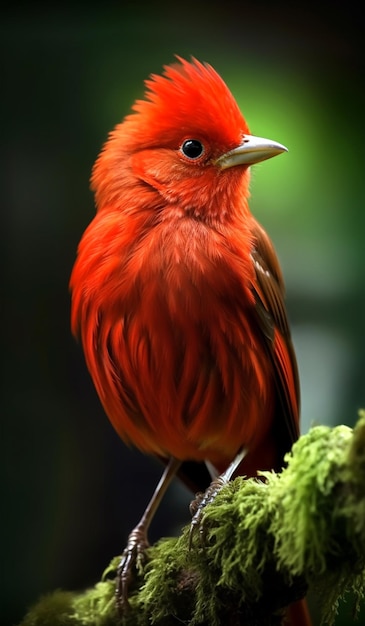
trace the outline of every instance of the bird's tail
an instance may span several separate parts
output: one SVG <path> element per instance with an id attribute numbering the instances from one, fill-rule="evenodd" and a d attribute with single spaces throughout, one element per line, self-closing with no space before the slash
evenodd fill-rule
<path id="1" fill-rule="evenodd" d="M 294 603 L 288 608 L 287 615 L 288 619 L 284 622 L 286 626 L 312 626 L 312 622 L 310 617 L 308 608 L 306 600 L 304 599 Z"/>

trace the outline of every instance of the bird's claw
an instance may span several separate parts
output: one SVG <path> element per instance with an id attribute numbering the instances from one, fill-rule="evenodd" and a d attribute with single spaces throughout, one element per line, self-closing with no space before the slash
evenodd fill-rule
<path id="1" fill-rule="evenodd" d="M 129 587 L 133 577 L 133 569 L 142 567 L 145 557 L 145 551 L 149 546 L 144 528 L 137 527 L 129 534 L 127 545 L 123 553 L 117 570 L 116 581 L 116 588 L 115 592 L 117 609 L 119 616 L 123 616 L 129 611 L 130 607 L 128 596 Z"/>
<path id="2" fill-rule="evenodd" d="M 190 525 L 189 538 L 189 550 L 191 550 L 193 538 L 197 530 L 199 530 L 200 543 L 204 546 L 206 537 L 206 526 L 204 520 L 203 514 L 205 507 L 213 501 L 218 493 L 226 483 L 222 476 L 219 476 L 213 480 L 205 492 L 196 494 L 196 499 L 190 503 L 190 512 L 192 516 L 192 520 Z"/>
<path id="3" fill-rule="evenodd" d="M 195 494 L 195 499 L 190 503 L 189 508 L 190 513 L 193 519 L 198 511 L 202 501 L 204 497 L 204 493 L 200 492 L 199 492 Z"/>

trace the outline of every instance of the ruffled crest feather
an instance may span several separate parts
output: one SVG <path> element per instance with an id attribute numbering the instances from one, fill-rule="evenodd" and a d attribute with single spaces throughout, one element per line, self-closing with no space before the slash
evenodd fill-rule
<path id="1" fill-rule="evenodd" d="M 145 133 L 144 138 L 150 142 L 156 142 L 156 138 L 161 142 L 161 137 L 166 138 L 185 127 L 189 133 L 193 131 L 208 136 L 217 143 L 228 149 L 238 144 L 243 134 L 249 132 L 248 127 L 234 97 L 226 84 L 212 66 L 200 62 L 193 58 L 190 62 L 177 56 L 177 63 L 165 66 L 162 75 L 152 74 L 150 78 L 145 81 L 146 88 L 145 99 L 140 99 L 135 102 L 132 108 L 134 112 L 125 119 L 130 123 L 136 124 L 141 132 L 141 123 Z"/>

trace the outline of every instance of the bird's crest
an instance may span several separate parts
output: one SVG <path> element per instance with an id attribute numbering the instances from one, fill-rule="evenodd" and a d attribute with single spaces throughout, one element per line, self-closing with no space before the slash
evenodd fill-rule
<path id="1" fill-rule="evenodd" d="M 138 123 L 140 133 L 142 123 L 146 142 L 150 144 L 158 138 L 160 144 L 165 140 L 173 139 L 173 131 L 176 135 L 176 129 L 199 133 L 203 131 L 227 148 L 230 143 L 234 146 L 238 144 L 243 133 L 249 133 L 247 125 L 231 92 L 219 74 L 208 64 L 204 64 L 193 58 L 190 62 L 177 56 L 177 62 L 166 66 L 162 75 L 153 74 L 145 83 L 146 87 L 145 99 L 136 101 L 132 108 L 134 112 L 126 118 L 130 124 Z"/>

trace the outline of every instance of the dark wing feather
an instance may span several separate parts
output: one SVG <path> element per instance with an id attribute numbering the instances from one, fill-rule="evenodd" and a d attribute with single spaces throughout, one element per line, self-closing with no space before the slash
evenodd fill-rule
<path id="1" fill-rule="evenodd" d="M 277 257 L 273 246 L 268 236 L 258 223 L 254 222 L 252 231 L 255 240 L 255 244 L 252 255 L 256 276 L 256 284 L 254 288 L 256 303 L 255 312 L 258 323 L 263 333 L 265 344 L 273 364 L 278 401 L 275 418 L 275 431 L 282 458 L 299 436 L 299 404 L 300 400 L 299 379 L 296 359 L 291 339 L 286 309 L 284 300 L 285 292 L 283 280 Z"/>

